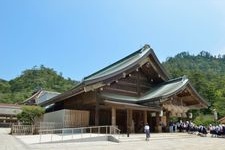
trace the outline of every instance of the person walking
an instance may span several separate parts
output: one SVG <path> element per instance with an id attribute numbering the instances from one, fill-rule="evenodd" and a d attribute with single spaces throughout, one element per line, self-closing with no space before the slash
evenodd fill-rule
<path id="1" fill-rule="evenodd" d="M 150 127 L 147 122 L 144 127 L 144 131 L 146 135 L 146 141 L 149 141 L 150 135 Z"/>

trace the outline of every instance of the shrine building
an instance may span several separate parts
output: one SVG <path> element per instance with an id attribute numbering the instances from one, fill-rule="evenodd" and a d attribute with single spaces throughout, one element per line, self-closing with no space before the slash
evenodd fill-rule
<path id="1" fill-rule="evenodd" d="M 49 107 L 48 111 L 53 112 L 65 109 L 68 110 L 75 110 L 86 111 L 90 114 L 86 118 L 87 126 L 112 125 L 118 127 L 122 133 L 130 132 L 131 133 L 143 133 L 143 125 L 148 122 L 150 124 L 152 132 L 161 132 L 162 127 L 161 126 L 163 123 L 167 127 L 171 116 L 182 118 L 187 118 L 189 110 L 207 108 L 208 104 L 198 93 L 191 84 L 187 77 L 183 76 L 175 79 L 170 79 L 169 76 L 155 54 L 153 50 L 149 45 L 145 45 L 144 47 L 122 59 L 90 75 L 86 77 L 76 86 L 72 89 L 67 91 L 39 104 L 42 106 Z"/>

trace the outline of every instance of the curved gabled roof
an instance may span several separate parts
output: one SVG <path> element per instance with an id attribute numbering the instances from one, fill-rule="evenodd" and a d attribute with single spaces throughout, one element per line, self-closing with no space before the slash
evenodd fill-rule
<path id="1" fill-rule="evenodd" d="M 184 90 L 185 87 L 188 82 L 188 79 L 184 77 L 180 77 L 182 78 L 179 78 L 171 80 L 168 81 L 155 87 L 148 92 L 143 96 L 142 97 L 141 102 L 143 102 L 150 99 L 162 98 L 169 97 L 179 92 L 180 91 Z"/>
<path id="2" fill-rule="evenodd" d="M 163 68 L 152 50 L 149 45 L 145 45 L 144 47 L 135 52 L 120 60 L 98 71 L 84 78 L 82 82 L 83 83 L 86 85 L 102 81 L 111 77 L 113 77 L 119 74 L 121 74 L 127 70 L 136 66 L 139 67 L 141 62 L 147 57 L 148 57 L 151 53 L 160 70 L 163 76 L 168 80 L 169 78 L 166 72 Z"/>
<path id="3" fill-rule="evenodd" d="M 136 97 L 125 96 L 116 94 L 108 93 L 104 93 L 100 94 L 105 98 L 112 99 L 119 101 L 124 101 L 132 103 L 143 103 L 147 101 L 150 101 L 157 98 L 160 99 L 166 97 L 168 97 L 184 89 L 186 84 L 188 83 L 188 79 L 184 78 L 177 78 L 179 79 L 170 80 L 153 88 L 147 92 L 143 95 L 139 97 L 135 98 Z"/>
<path id="4" fill-rule="evenodd" d="M 182 91 L 189 85 L 190 85 L 189 80 L 185 77 L 180 77 L 182 78 L 173 79 L 156 86 L 147 92 L 143 95 L 139 97 L 133 97 L 115 94 L 109 93 L 102 93 L 101 96 L 106 99 L 113 100 L 111 101 L 124 102 L 131 103 L 142 104 L 156 100 L 158 100 L 161 102 L 165 101 L 162 99 L 165 99 Z M 198 100 L 199 100 L 206 106 L 209 104 L 203 100 L 198 94 Z M 192 90 L 195 92 L 196 92 L 194 89 Z M 191 86 L 190 86 L 191 88 L 193 87 Z"/>

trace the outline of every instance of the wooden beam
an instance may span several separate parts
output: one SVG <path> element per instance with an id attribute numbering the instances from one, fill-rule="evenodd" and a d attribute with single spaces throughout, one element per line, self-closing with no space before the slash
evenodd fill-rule
<path id="1" fill-rule="evenodd" d="M 139 80 L 143 82 L 148 82 L 148 79 L 146 77 L 142 76 L 141 77 L 140 75 Z M 130 79 L 134 79 L 136 81 L 138 75 L 136 75 L 140 73 L 138 71 L 137 74 L 131 76 Z"/>
<path id="2" fill-rule="evenodd" d="M 124 110 L 125 109 L 140 110 L 151 111 L 160 112 L 160 108 L 156 107 L 150 107 L 142 106 L 134 104 L 125 103 L 121 104 L 120 102 L 115 102 L 107 101 L 107 99 L 104 106 L 100 105 L 102 109 L 103 108 L 108 108 L 115 107 L 116 109 L 120 109 Z"/>
<path id="3" fill-rule="evenodd" d="M 124 93 L 135 94 L 137 94 L 137 92 L 125 90 L 116 88 L 107 87 L 106 89 L 112 91 Z"/>
<path id="4" fill-rule="evenodd" d="M 135 87 L 138 85 L 135 83 L 128 82 L 124 81 L 120 81 L 117 83 L 118 85 L 127 86 Z M 143 88 L 150 88 L 151 86 L 152 85 L 148 84 L 145 82 L 141 83 L 140 81 L 140 87 Z"/>
<path id="5" fill-rule="evenodd" d="M 118 85 L 131 86 L 136 87 L 136 83 L 131 82 L 127 81 L 125 81 L 119 80 L 121 81 L 117 83 Z"/>

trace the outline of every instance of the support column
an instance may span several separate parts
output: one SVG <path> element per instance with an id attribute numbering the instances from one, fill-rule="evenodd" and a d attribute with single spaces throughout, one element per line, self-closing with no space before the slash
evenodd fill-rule
<path id="1" fill-rule="evenodd" d="M 160 116 L 160 112 L 156 112 L 156 127 L 155 128 L 156 132 L 162 132 L 162 128 L 160 124 L 161 120 Z"/>
<path id="2" fill-rule="evenodd" d="M 99 100 L 97 96 L 97 92 L 95 90 L 95 99 L 96 103 L 95 110 L 95 126 L 98 126 L 99 124 Z"/>
<path id="3" fill-rule="evenodd" d="M 166 122 L 167 126 L 166 124 L 166 129 L 169 133 L 169 128 L 170 116 L 170 112 L 168 110 L 166 113 Z"/>
<path id="4" fill-rule="evenodd" d="M 132 119 L 132 110 L 131 109 L 127 109 L 127 136 L 129 137 L 130 132 L 131 133 Z"/>
<path id="5" fill-rule="evenodd" d="M 111 110 L 112 115 L 111 113 L 112 117 L 111 120 L 111 124 L 114 126 L 116 126 L 116 110 L 113 106 Z"/>
<path id="6" fill-rule="evenodd" d="M 145 109 L 144 113 L 144 117 L 143 115 L 144 119 L 144 121 L 143 119 L 145 125 L 147 122 L 147 111 Z"/>

